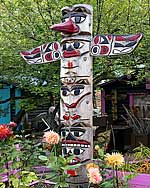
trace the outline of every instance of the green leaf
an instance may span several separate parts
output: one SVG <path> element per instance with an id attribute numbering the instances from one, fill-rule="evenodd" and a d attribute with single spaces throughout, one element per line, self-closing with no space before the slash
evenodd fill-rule
<path id="1" fill-rule="evenodd" d="M 113 180 L 108 180 L 100 184 L 102 188 L 113 188 Z"/>
<path id="2" fill-rule="evenodd" d="M 40 155 L 38 158 L 43 161 L 47 161 L 48 159 L 46 156 Z"/>
<path id="3" fill-rule="evenodd" d="M 81 164 L 77 164 L 75 165 L 69 165 L 62 167 L 60 167 L 64 170 L 69 170 L 78 168 L 82 165 Z"/>
<path id="4" fill-rule="evenodd" d="M 51 178 L 56 176 L 57 174 L 57 172 L 51 172 L 48 174 L 46 174 L 46 179 L 51 179 Z"/>

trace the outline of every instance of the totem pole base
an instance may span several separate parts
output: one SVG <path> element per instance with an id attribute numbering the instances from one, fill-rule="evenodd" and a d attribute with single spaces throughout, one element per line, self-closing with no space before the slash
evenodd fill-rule
<path id="1" fill-rule="evenodd" d="M 89 182 L 87 175 L 87 173 L 85 165 L 82 165 L 78 168 L 73 170 L 75 171 L 74 176 L 71 175 L 67 180 L 67 184 L 68 182 L 71 187 L 72 188 L 82 187 L 81 186 L 81 185 L 83 186 L 84 184 L 87 185 Z M 84 187 L 88 188 L 86 186 Z"/>
<path id="2" fill-rule="evenodd" d="M 88 188 L 89 187 L 89 183 L 84 183 L 80 184 L 69 184 L 69 188 Z"/>

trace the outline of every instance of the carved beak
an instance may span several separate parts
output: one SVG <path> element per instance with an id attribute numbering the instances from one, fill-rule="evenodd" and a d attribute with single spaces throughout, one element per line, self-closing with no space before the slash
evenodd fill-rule
<path id="1" fill-rule="evenodd" d="M 58 24 L 53 24 L 55 25 L 51 26 L 51 29 L 57 31 L 61 32 L 65 34 L 69 34 L 78 33 L 79 32 L 79 28 L 76 24 L 75 26 L 74 22 L 70 19 L 66 22 Z"/>

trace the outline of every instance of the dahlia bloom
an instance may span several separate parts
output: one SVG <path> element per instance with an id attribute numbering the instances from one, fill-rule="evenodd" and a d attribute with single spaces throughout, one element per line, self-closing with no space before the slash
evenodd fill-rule
<path id="1" fill-rule="evenodd" d="M 1 124 L 0 127 L 0 140 L 4 140 L 13 134 L 13 133 L 10 128 L 6 125 L 5 124 Z"/>
<path id="2" fill-rule="evenodd" d="M 60 138 L 59 134 L 53 131 L 48 131 L 44 133 L 43 138 L 43 142 L 45 142 L 49 144 L 58 144 L 60 139 Z"/>
<path id="3" fill-rule="evenodd" d="M 86 169 L 89 170 L 91 168 L 95 168 L 99 169 L 99 166 L 96 164 L 92 163 L 88 163 L 86 166 Z"/>
<path id="4" fill-rule="evenodd" d="M 101 176 L 98 168 L 96 168 L 92 167 L 88 169 L 88 171 L 87 175 L 89 179 L 89 182 L 95 184 L 99 184 L 102 180 L 102 176 Z"/>
<path id="5" fill-rule="evenodd" d="M 112 154 L 107 153 L 105 156 L 105 160 L 107 164 L 113 167 L 117 166 L 121 166 L 124 162 L 124 158 L 123 155 L 117 152 L 113 152 Z"/>

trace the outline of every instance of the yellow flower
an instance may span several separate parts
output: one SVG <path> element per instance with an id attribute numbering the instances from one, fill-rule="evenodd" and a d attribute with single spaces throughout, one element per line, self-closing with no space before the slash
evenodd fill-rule
<path id="1" fill-rule="evenodd" d="M 49 131 L 45 132 L 43 137 L 43 141 L 49 144 L 58 144 L 60 139 L 60 138 L 59 134 L 53 131 Z"/>
<path id="2" fill-rule="evenodd" d="M 96 151 L 100 150 L 100 149 L 99 145 L 95 145 L 95 149 Z"/>
<path id="3" fill-rule="evenodd" d="M 121 166 L 124 162 L 124 158 L 123 155 L 117 152 L 113 152 L 112 154 L 107 153 L 105 156 L 105 160 L 107 164 L 113 167 L 117 166 Z"/>
<path id="4" fill-rule="evenodd" d="M 99 166 L 98 165 L 93 163 L 90 163 L 86 165 L 86 168 L 87 170 L 91 168 L 95 168 L 99 169 Z"/>

